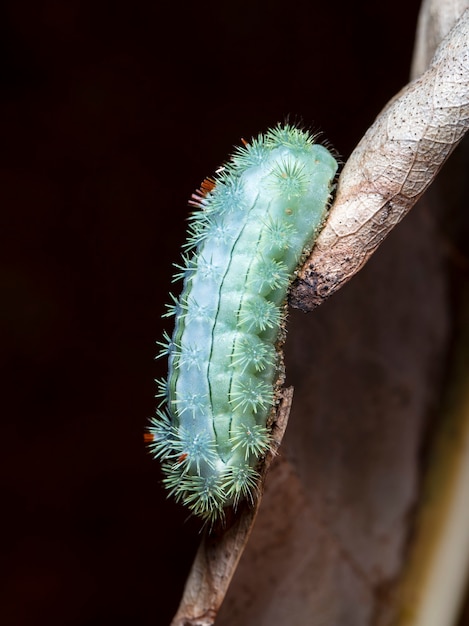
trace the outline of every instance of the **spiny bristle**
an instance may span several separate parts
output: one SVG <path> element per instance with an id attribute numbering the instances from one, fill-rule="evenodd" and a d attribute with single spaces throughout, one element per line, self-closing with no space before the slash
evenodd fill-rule
<path id="1" fill-rule="evenodd" d="M 185 316 L 186 315 L 189 308 L 188 299 L 187 295 L 183 293 L 179 298 L 178 300 L 178 304 L 179 308 L 178 315 L 181 318 Z"/>
<path id="2" fill-rule="evenodd" d="M 180 475 L 172 469 L 163 465 L 163 470 L 166 474 L 164 482 L 176 500 L 182 502 L 191 509 L 193 513 L 205 519 L 210 518 L 215 519 L 220 516 L 226 499 L 226 493 L 223 487 L 223 479 L 217 475 L 206 476 L 194 475 Z"/>
<path id="3" fill-rule="evenodd" d="M 244 498 L 248 498 L 252 504 L 254 499 L 253 495 L 256 490 L 259 477 L 257 471 L 247 463 L 243 464 L 244 465 L 230 467 L 224 482 L 224 487 L 226 491 L 227 497 L 233 501 L 233 506 L 236 508 L 240 500 Z"/>
<path id="4" fill-rule="evenodd" d="M 268 409 L 272 405 L 273 399 L 273 393 L 271 385 L 266 383 L 252 375 L 241 377 L 236 380 L 230 393 L 230 400 L 234 410 L 251 411 L 256 414 L 259 411 Z"/>
<path id="5" fill-rule="evenodd" d="M 187 233 L 187 239 L 183 246 L 184 249 L 190 251 L 200 246 L 206 238 L 207 234 L 207 230 L 211 222 L 207 221 L 207 219 L 196 221 L 190 224 Z"/>
<path id="6" fill-rule="evenodd" d="M 244 182 L 232 174 L 231 171 L 224 171 L 221 175 L 216 187 L 210 197 L 210 202 L 214 212 L 221 216 L 225 216 L 234 212 L 243 211 L 247 208 L 245 194 Z"/>
<path id="7" fill-rule="evenodd" d="M 211 306 L 201 304 L 193 298 L 189 297 L 187 301 L 187 305 L 188 309 L 186 314 L 187 322 L 197 321 L 204 322 L 209 321 L 212 317 L 214 313 Z"/>
<path id="8" fill-rule="evenodd" d="M 155 343 L 161 347 L 159 352 L 155 358 L 158 359 L 163 357 L 168 356 L 172 353 L 174 346 L 173 340 L 165 330 L 163 333 L 163 341 L 158 341 Z"/>
<path id="9" fill-rule="evenodd" d="M 200 346 L 194 345 L 190 345 L 185 347 L 183 352 L 180 355 L 176 365 L 177 368 L 186 367 L 195 367 L 199 372 L 201 369 L 201 355 L 203 352 Z"/>
<path id="10" fill-rule="evenodd" d="M 163 378 L 158 379 L 154 379 L 157 386 L 157 391 L 154 398 L 161 398 L 161 405 L 167 401 L 169 393 L 169 388 L 167 379 Z"/>
<path id="11" fill-rule="evenodd" d="M 269 366 L 273 366 L 277 359 L 275 349 L 269 344 L 253 336 L 242 338 L 232 355 L 232 367 L 238 367 L 244 375 L 246 370 L 252 367 L 256 371 L 261 371 Z"/>
<path id="12" fill-rule="evenodd" d="M 171 298 L 172 302 L 165 305 L 167 309 L 166 313 L 162 314 L 162 318 L 170 317 L 178 315 L 180 312 L 180 306 L 179 299 L 176 297 L 171 293 L 169 293 L 169 297 Z"/>
<path id="13" fill-rule="evenodd" d="M 165 305 L 168 310 L 169 311 L 161 316 L 164 317 L 169 317 L 173 308 L 175 308 L 178 316 L 180 319 L 186 315 L 189 308 L 189 300 L 188 296 L 183 293 L 178 299 L 170 292 L 170 298 L 172 298 L 174 303 L 167 304 Z M 155 342 L 159 345 L 163 347 L 163 349 L 169 347 L 171 352 L 173 349 L 175 344 L 171 345 L 171 339 L 168 334 L 164 331 L 163 336 L 164 342 Z M 159 354 L 157 358 L 159 358 Z"/>
<path id="14" fill-rule="evenodd" d="M 213 260 L 208 260 L 202 256 L 200 256 L 198 262 L 197 268 L 203 278 L 207 280 L 216 280 L 220 278 L 222 273 L 221 267 L 212 261 Z"/>
<path id="15" fill-rule="evenodd" d="M 207 177 L 202 182 L 199 189 L 194 192 L 191 197 L 189 204 L 199 208 L 203 209 L 206 204 L 206 196 L 211 192 L 212 192 L 216 185 L 216 182 L 213 178 Z"/>
<path id="16" fill-rule="evenodd" d="M 187 241 L 184 245 L 185 249 L 199 248 L 207 240 L 212 240 L 216 243 L 229 244 L 233 239 L 233 224 L 225 220 L 219 211 L 213 211 L 213 215 L 209 214 L 199 214 L 200 218 L 191 223 L 188 230 L 188 237 Z"/>
<path id="17" fill-rule="evenodd" d="M 248 285 L 263 295 L 275 289 L 286 289 L 289 283 L 290 278 L 287 266 L 283 261 L 271 259 L 262 256 L 255 266 L 255 272 L 251 272 Z"/>
<path id="18" fill-rule="evenodd" d="M 265 223 L 266 231 L 268 236 L 266 242 L 269 247 L 270 245 L 270 250 L 276 249 L 281 250 L 288 250 L 292 239 L 297 233 L 297 232 L 293 224 L 289 223 L 287 224 L 280 220 L 275 218 L 268 218 Z"/>
<path id="19" fill-rule="evenodd" d="M 304 165 L 290 159 L 285 159 L 276 165 L 273 170 L 272 186 L 274 193 L 277 192 L 283 197 L 288 199 L 300 197 L 305 191 L 307 184 L 307 178 L 304 171 Z"/>
<path id="20" fill-rule="evenodd" d="M 201 463 L 205 463 L 208 467 L 213 467 L 216 457 L 215 445 L 209 433 L 200 431 L 195 434 L 191 431 L 182 427 L 177 427 L 172 424 L 168 415 L 161 411 L 157 411 L 157 417 L 152 418 L 146 434 L 150 452 L 156 457 L 167 461 L 173 470 L 177 469 L 180 475 L 185 474 L 192 467 L 196 467 L 199 474 Z"/>
<path id="21" fill-rule="evenodd" d="M 253 502 L 255 493 L 258 487 L 259 474 L 256 470 L 246 462 L 226 467 L 223 471 L 207 476 L 188 474 L 185 467 L 187 459 L 185 453 L 179 463 L 170 463 L 166 462 L 162 464 L 162 469 L 165 476 L 163 482 L 169 491 L 169 496 L 173 496 L 176 500 L 189 507 L 194 514 L 209 522 L 213 522 L 219 519 L 223 519 L 223 509 L 227 502 L 231 502 L 235 508 L 242 498 L 248 498 Z"/>
<path id="22" fill-rule="evenodd" d="M 150 452 L 154 457 L 164 459 L 170 454 L 173 449 L 174 443 L 178 438 L 176 429 L 172 424 L 170 417 L 163 411 L 157 410 L 157 417 L 151 418 L 150 425 L 147 430 L 152 437 L 152 441 L 148 440 L 148 444 Z"/>
<path id="23" fill-rule="evenodd" d="M 197 267 L 197 262 L 193 255 L 187 254 L 182 254 L 182 263 L 178 264 L 174 263 L 173 266 L 180 271 L 175 273 L 172 278 L 172 282 L 176 282 L 182 279 L 187 279 L 192 276 L 195 271 Z"/>
<path id="24" fill-rule="evenodd" d="M 213 207 L 209 204 L 207 204 L 207 200 L 203 201 L 206 203 L 201 209 L 193 212 L 188 216 L 189 228 L 193 228 L 196 223 L 198 228 L 204 228 L 207 223 L 209 223 L 212 218 L 212 214 L 214 213 Z"/>
<path id="25" fill-rule="evenodd" d="M 207 394 L 194 392 L 186 394 L 183 398 L 176 398 L 172 400 L 172 404 L 176 405 L 179 416 L 181 416 L 186 412 L 194 418 L 197 413 L 199 416 L 207 414 Z"/>
<path id="26" fill-rule="evenodd" d="M 269 431 L 266 427 L 256 424 L 252 425 L 240 424 L 233 432 L 231 436 L 233 444 L 233 451 L 240 447 L 240 448 L 244 449 L 245 459 L 246 461 L 252 455 L 256 457 L 259 457 L 265 454 L 269 449 L 271 440 Z"/>
<path id="27" fill-rule="evenodd" d="M 210 434 L 206 432 L 199 432 L 194 435 L 194 433 L 181 427 L 178 432 L 179 440 L 178 444 L 174 448 L 174 453 L 165 457 L 174 459 L 173 469 L 177 469 L 181 471 L 181 475 L 185 475 L 189 471 L 196 469 L 199 475 L 201 472 L 201 465 L 204 464 L 213 469 L 217 456 L 215 446 Z"/>
<path id="28" fill-rule="evenodd" d="M 214 178 L 210 177 L 206 177 L 202 182 L 200 186 L 200 190 L 203 195 L 205 196 L 209 193 L 215 188 L 216 184 L 216 182 Z"/>
<path id="29" fill-rule="evenodd" d="M 240 314 L 240 322 L 245 329 L 249 331 L 263 331 L 268 328 L 272 328 L 279 326 L 281 317 L 281 309 L 272 302 L 260 297 L 252 297 L 244 306 Z"/>
<path id="30" fill-rule="evenodd" d="M 201 242 L 207 239 L 213 240 L 216 245 L 226 245 L 233 241 L 235 236 L 235 230 L 232 224 L 222 219 L 213 219 L 207 227 L 205 231 L 200 235 L 201 239 Z"/>
<path id="31" fill-rule="evenodd" d="M 285 146 L 300 151 L 307 149 L 315 142 L 315 136 L 307 132 L 296 126 L 289 124 L 279 124 L 267 132 L 265 138 L 266 143 L 273 148 L 281 146 Z"/>
<path id="32" fill-rule="evenodd" d="M 230 165 L 236 172 L 242 172 L 251 167 L 257 167 L 266 161 L 270 151 L 270 148 L 266 146 L 261 135 L 257 138 L 254 138 L 250 143 L 236 148 Z"/>

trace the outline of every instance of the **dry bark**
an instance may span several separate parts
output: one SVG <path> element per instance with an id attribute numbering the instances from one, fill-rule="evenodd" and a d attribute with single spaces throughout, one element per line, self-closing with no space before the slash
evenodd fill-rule
<path id="1" fill-rule="evenodd" d="M 469 12 L 467 9 L 438 48 L 428 69 L 393 98 L 366 133 L 348 160 L 339 179 L 337 193 L 327 221 L 317 240 L 312 253 L 300 272 L 291 299 L 292 305 L 306 311 L 314 309 L 359 271 L 389 233 L 414 205 L 431 183 L 444 163 L 463 137 L 469 126 Z"/>

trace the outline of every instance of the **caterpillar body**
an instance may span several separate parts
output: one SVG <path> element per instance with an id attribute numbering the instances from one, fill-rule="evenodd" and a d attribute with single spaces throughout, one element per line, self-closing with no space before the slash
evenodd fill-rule
<path id="1" fill-rule="evenodd" d="M 146 433 L 151 453 L 161 460 L 165 485 L 173 496 L 200 517 L 210 521 L 223 517 L 225 506 L 236 506 L 242 497 L 253 499 L 258 480 L 257 466 L 269 447 L 271 421 L 284 375 L 282 348 L 284 342 L 287 294 L 297 267 L 311 248 L 327 213 L 338 162 L 325 147 L 316 143 L 313 135 L 293 125 L 279 125 L 236 149 L 228 162 L 193 195 L 191 203 L 196 209 L 191 215 L 183 259 L 174 278 L 183 280 L 182 294 L 169 305 L 168 315 L 175 315 L 175 326 L 171 337 L 165 334 L 160 355 L 169 357 L 168 379 L 157 381 L 161 404 Z"/>

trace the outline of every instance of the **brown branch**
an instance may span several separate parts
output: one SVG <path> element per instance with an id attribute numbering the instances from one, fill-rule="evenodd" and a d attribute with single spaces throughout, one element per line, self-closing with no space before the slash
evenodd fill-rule
<path id="1" fill-rule="evenodd" d="M 469 127 L 469 10 L 466 11 L 438 48 L 428 69 L 422 76 L 409 84 L 391 100 L 364 136 L 348 160 L 339 179 L 337 194 L 326 223 L 318 238 L 312 253 L 300 272 L 290 298 L 292 305 L 306 311 L 314 309 L 359 271 L 389 233 L 424 193 Z"/>

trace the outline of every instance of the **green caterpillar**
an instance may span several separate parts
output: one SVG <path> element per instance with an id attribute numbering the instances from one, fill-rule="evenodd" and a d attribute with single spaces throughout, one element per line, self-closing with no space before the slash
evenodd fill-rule
<path id="1" fill-rule="evenodd" d="M 287 293 L 299 265 L 311 249 L 327 213 L 338 163 L 326 148 L 316 143 L 313 135 L 289 124 L 279 125 L 238 148 L 225 166 L 219 169 L 213 179 L 206 179 L 191 201 L 196 209 L 191 215 L 185 252 L 175 278 L 183 280 L 182 294 L 169 307 L 168 315 L 175 315 L 175 326 L 171 337 L 165 333 L 160 356 L 168 356 L 169 370 L 167 379 L 158 382 L 158 395 L 167 409 L 159 408 L 148 429 L 146 437 L 153 455 L 161 460 L 165 485 L 174 497 L 203 519 L 213 521 L 223 516 L 225 506 L 236 506 L 241 498 L 253 498 L 258 480 L 257 465 L 270 446 L 270 422 L 284 377 L 281 347 L 284 341 Z"/>

